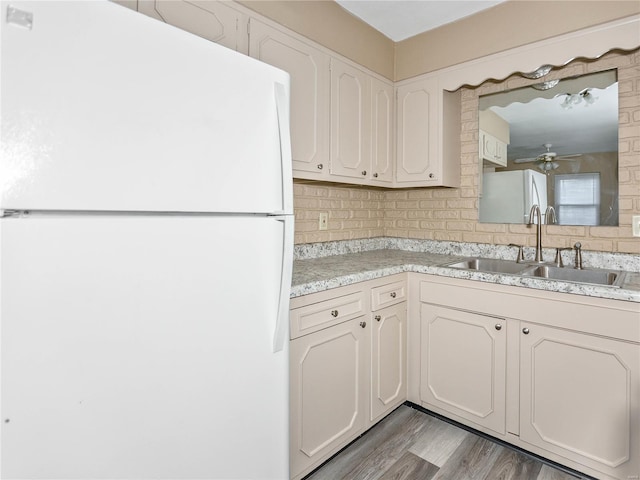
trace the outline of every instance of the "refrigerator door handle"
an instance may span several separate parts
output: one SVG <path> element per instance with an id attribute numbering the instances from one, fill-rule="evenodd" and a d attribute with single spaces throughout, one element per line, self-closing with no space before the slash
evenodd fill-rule
<path id="1" fill-rule="evenodd" d="M 289 97 L 285 85 L 275 82 L 274 87 L 278 125 L 281 160 L 282 182 L 283 208 L 283 213 L 288 214 L 293 214 L 293 195 L 292 172 L 292 159 L 290 133 L 290 124 Z"/>
<path id="2" fill-rule="evenodd" d="M 273 352 L 275 353 L 280 351 L 284 348 L 284 344 L 288 339 L 289 308 L 292 277 L 293 257 L 294 225 L 294 219 L 293 215 L 284 215 L 282 216 L 273 216 L 275 220 L 283 222 L 284 230 L 284 236 L 282 260 L 280 280 L 280 291 L 277 316 L 273 340 Z"/>

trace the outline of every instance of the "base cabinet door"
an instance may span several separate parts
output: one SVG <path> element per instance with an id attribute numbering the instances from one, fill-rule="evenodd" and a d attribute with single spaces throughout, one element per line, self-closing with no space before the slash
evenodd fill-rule
<path id="1" fill-rule="evenodd" d="M 503 319 L 422 303 L 420 312 L 421 344 L 420 359 L 421 375 L 420 398 L 427 406 L 432 406 L 500 434 L 505 434 L 506 418 L 506 323 Z"/>
<path id="2" fill-rule="evenodd" d="M 317 332 L 292 340 L 290 344 L 290 356 L 291 434 L 290 438 L 291 458 L 291 478 L 298 477 L 312 469 L 322 459 L 335 452 L 364 430 L 367 418 L 367 383 L 369 354 L 366 316 L 363 316 Z"/>
<path id="3" fill-rule="evenodd" d="M 618 479 L 640 478 L 640 440 L 637 426 L 640 422 L 640 345 L 598 336 L 538 325 L 522 323 L 520 338 L 520 387 L 521 415 L 520 438 L 524 441 L 580 463 Z"/>
<path id="4" fill-rule="evenodd" d="M 371 397 L 370 420 L 373 422 L 387 414 L 406 399 L 407 392 L 406 377 L 406 364 L 407 360 L 406 343 L 406 304 L 402 303 L 374 312 L 371 333 L 372 342 L 371 347 Z"/>

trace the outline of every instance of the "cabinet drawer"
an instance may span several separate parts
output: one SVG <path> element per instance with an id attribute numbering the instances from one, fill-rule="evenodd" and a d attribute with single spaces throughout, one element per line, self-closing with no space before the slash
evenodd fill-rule
<path id="1" fill-rule="evenodd" d="M 399 303 L 406 301 L 406 281 L 399 281 L 376 287 L 371 289 L 371 309 L 374 311 Z"/>
<path id="2" fill-rule="evenodd" d="M 328 327 L 361 316 L 365 314 L 365 307 L 364 294 L 361 290 L 351 294 L 345 295 L 291 310 L 291 339 L 296 338 Z"/>

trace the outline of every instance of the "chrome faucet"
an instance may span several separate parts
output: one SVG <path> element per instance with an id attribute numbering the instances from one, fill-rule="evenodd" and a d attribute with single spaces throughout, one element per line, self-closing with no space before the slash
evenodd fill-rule
<path id="1" fill-rule="evenodd" d="M 543 263 L 542 248 L 541 240 L 542 234 L 541 227 L 542 221 L 540 209 L 538 205 L 534 204 L 531 208 L 530 212 L 529 217 L 528 225 L 536 225 L 536 250 L 534 262 Z M 535 217 L 537 214 L 537 223 L 535 223 Z"/>
<path id="2" fill-rule="evenodd" d="M 545 214 L 545 223 L 548 224 L 556 224 L 557 222 L 557 218 L 556 213 L 554 207 L 549 205 L 546 209 Z"/>

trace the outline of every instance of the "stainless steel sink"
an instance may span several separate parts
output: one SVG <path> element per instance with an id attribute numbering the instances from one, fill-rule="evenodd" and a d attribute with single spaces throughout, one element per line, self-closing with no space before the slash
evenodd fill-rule
<path id="1" fill-rule="evenodd" d="M 458 261 L 444 265 L 450 268 L 493 273 L 516 275 L 526 277 L 586 284 L 620 287 L 624 280 L 624 272 L 611 270 L 597 269 L 576 269 L 568 267 L 562 268 L 551 265 L 535 265 L 510 260 L 482 258 L 469 258 L 462 261 Z"/>
<path id="2" fill-rule="evenodd" d="M 582 283 L 619 287 L 623 280 L 623 272 L 597 269 L 591 270 L 580 270 L 569 268 L 562 268 L 545 265 L 532 267 L 520 273 L 521 275 L 546 279 Z"/>
<path id="3" fill-rule="evenodd" d="M 529 265 L 515 262 L 515 261 L 499 259 L 475 258 L 472 258 L 456 262 L 446 265 L 447 267 L 454 268 L 487 272 L 493 273 L 518 274 L 531 266 Z"/>

